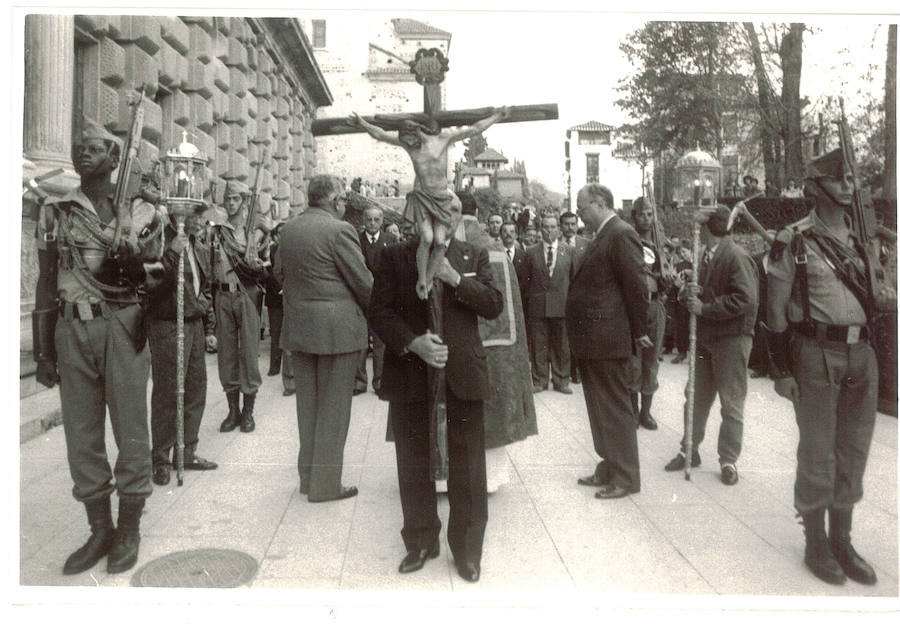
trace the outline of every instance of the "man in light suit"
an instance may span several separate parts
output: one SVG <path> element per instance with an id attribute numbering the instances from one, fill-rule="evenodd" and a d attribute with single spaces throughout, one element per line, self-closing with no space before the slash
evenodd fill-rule
<path id="1" fill-rule="evenodd" d="M 636 432 L 637 420 L 629 397 L 629 382 L 632 358 L 636 351 L 654 345 L 647 334 L 648 299 L 642 270 L 643 258 L 639 238 L 633 228 L 614 213 L 611 190 L 599 184 L 588 184 L 577 193 L 578 215 L 596 236 L 585 253 L 573 278 L 566 306 L 569 340 L 583 379 L 585 400 L 594 446 L 601 459 L 593 474 L 578 479 L 578 484 L 599 487 L 596 497 L 602 499 L 619 498 L 640 491 L 640 475 Z"/>
<path id="2" fill-rule="evenodd" d="M 378 207 L 371 207 L 363 211 L 364 228 L 359 236 L 360 244 L 364 257 L 366 265 L 373 275 L 377 268 L 378 255 L 384 247 L 397 241 L 396 236 L 383 230 L 383 212 Z M 380 388 L 384 353 L 384 342 L 369 328 L 369 336 L 372 342 L 373 358 L 373 371 L 372 386 L 376 394 L 380 392 Z M 366 365 L 367 349 L 361 353 L 356 375 L 356 382 L 353 393 L 357 395 L 367 391 L 368 383 Z"/>
<path id="3" fill-rule="evenodd" d="M 442 337 L 428 331 L 427 303 L 418 299 L 415 289 L 417 275 L 416 258 L 417 240 L 395 244 L 381 251 L 369 316 L 371 327 L 386 344 L 381 398 L 390 401 L 389 418 L 395 443 L 403 522 L 401 534 L 408 553 L 399 566 L 401 574 L 421 570 L 427 559 L 438 557 L 440 529 L 435 484 L 429 476 L 429 422 L 427 366 L 446 369 L 449 522 L 446 536 L 460 576 L 473 583 L 479 579 L 487 510 L 484 423 L 484 401 L 490 393 L 486 355 L 479 336 L 477 317 L 495 319 L 502 311 L 502 295 L 493 285 L 487 250 L 453 239 L 435 278 L 442 283 Z"/>
<path id="4" fill-rule="evenodd" d="M 529 344 L 534 392 L 546 390 L 551 377 L 554 389 L 565 394 L 573 393 L 569 387 L 571 358 L 566 331 L 565 307 L 569 285 L 575 267 L 575 258 L 570 248 L 559 240 L 559 226 L 557 217 L 551 214 L 541 217 L 541 242 L 526 249 L 527 278 L 524 290 L 527 306 L 526 316 L 530 338 Z"/>
<path id="5" fill-rule="evenodd" d="M 301 494 L 307 494 L 310 502 L 344 499 L 358 494 L 356 486 L 344 487 L 341 482 L 343 451 L 349 425 L 354 379 L 360 352 L 367 346 L 366 310 L 372 287 L 372 275 L 366 266 L 355 229 L 343 220 L 345 192 L 334 176 L 318 175 L 311 179 L 308 188 L 309 209 L 284 225 L 274 267 L 275 274 L 282 284 L 284 311 L 281 347 L 291 353 L 294 369 L 300 447 L 298 461 Z"/>

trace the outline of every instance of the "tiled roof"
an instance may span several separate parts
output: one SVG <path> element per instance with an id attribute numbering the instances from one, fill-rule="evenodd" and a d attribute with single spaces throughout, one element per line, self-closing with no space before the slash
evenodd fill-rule
<path id="1" fill-rule="evenodd" d="M 395 30 L 398 35 L 431 35 L 451 38 L 451 33 L 444 31 L 421 21 L 410 19 L 391 19 Z"/>
<path id="2" fill-rule="evenodd" d="M 474 161 L 497 161 L 508 162 L 508 160 L 500 153 L 488 147 L 486 150 L 474 158 Z"/>
<path id="3" fill-rule="evenodd" d="M 592 120 L 585 123 L 568 128 L 568 131 L 610 131 L 617 129 L 613 126 L 607 125 L 594 120 Z"/>

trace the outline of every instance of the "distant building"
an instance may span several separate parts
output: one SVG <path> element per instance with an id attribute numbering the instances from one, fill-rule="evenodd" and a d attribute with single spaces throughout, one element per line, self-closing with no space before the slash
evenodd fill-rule
<path id="1" fill-rule="evenodd" d="M 633 144 L 627 139 L 618 137 L 615 127 L 593 120 L 567 129 L 565 146 L 567 178 L 569 182 L 569 210 L 575 212 L 575 200 L 577 192 L 585 185 L 591 183 L 599 183 L 605 185 L 612 191 L 616 208 L 630 211 L 633 200 L 642 195 L 642 169 L 637 161 L 638 155 Z M 652 162 L 646 167 L 652 172 Z"/>
<path id="2" fill-rule="evenodd" d="M 436 48 L 448 57 L 451 33 L 420 21 L 408 19 L 376 21 L 360 20 L 358 14 L 348 14 L 344 16 L 298 20 L 312 43 L 316 58 L 334 95 L 334 105 L 319 109 L 319 118 L 340 117 L 356 112 L 361 115 L 392 114 L 404 112 L 421 112 L 424 106 L 422 86 L 417 83 L 408 65 L 420 48 Z M 414 174 L 408 158 L 401 148 L 377 142 L 364 133 L 316 137 L 318 170 L 345 178 L 348 185 L 357 177 L 377 188 L 378 183 L 389 184 L 398 180 L 401 196 L 412 188 Z M 447 79 L 442 85 L 442 102 L 446 103 Z"/>
<path id="3" fill-rule="evenodd" d="M 510 161 L 501 153 L 491 148 L 487 148 L 473 159 L 474 166 L 469 166 L 462 163 L 457 164 L 456 189 L 475 188 L 493 188 L 503 197 L 521 197 L 525 191 L 526 179 L 522 174 L 504 169 Z"/>

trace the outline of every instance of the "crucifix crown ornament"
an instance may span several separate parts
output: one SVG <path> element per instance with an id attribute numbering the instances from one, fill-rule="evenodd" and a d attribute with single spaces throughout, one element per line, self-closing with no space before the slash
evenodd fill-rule
<path id="1" fill-rule="evenodd" d="M 442 83 L 445 77 L 445 72 L 449 71 L 449 61 L 438 48 L 434 48 L 426 49 L 421 47 L 417 52 L 414 60 L 408 63 L 412 72 L 415 76 L 417 82 L 421 85 L 433 85 Z"/>

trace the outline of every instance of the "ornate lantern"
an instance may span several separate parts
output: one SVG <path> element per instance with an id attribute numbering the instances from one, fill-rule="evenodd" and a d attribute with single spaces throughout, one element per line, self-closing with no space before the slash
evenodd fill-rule
<path id="1" fill-rule="evenodd" d="M 675 167 L 676 175 L 676 199 L 678 206 L 691 214 L 693 221 L 693 263 L 691 274 L 692 290 L 689 296 L 696 297 L 697 274 L 700 266 L 700 222 L 704 222 L 716 209 L 721 166 L 716 159 L 698 148 L 678 160 Z M 689 456 L 693 454 L 692 440 L 697 346 L 697 316 L 691 312 L 689 323 L 689 369 L 686 393 L 687 401 L 687 414 L 685 418 L 685 454 Z M 685 466 L 685 478 L 690 480 L 691 458 L 687 458 Z"/>
<path id="2" fill-rule="evenodd" d="M 206 166 L 209 160 L 204 153 L 187 140 L 187 133 L 185 130 L 181 144 L 167 152 L 163 162 L 163 175 L 162 182 L 163 196 L 169 212 L 177 218 L 182 219 L 197 207 L 204 204 L 203 195 L 206 189 Z"/>
<path id="3" fill-rule="evenodd" d="M 682 156 L 675 165 L 676 177 L 676 186 L 675 197 L 679 207 L 692 210 L 714 211 L 717 204 L 721 166 L 714 157 L 698 148 Z"/>

